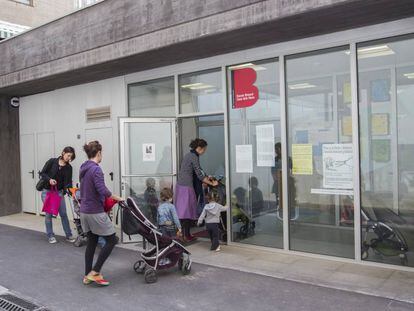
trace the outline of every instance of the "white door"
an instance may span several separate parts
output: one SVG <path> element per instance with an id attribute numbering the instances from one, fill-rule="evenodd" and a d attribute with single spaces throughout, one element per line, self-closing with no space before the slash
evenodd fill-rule
<path id="1" fill-rule="evenodd" d="M 20 151 L 21 173 L 21 187 L 22 209 L 23 212 L 32 213 L 36 213 L 36 196 L 38 193 L 35 188 L 35 185 L 38 179 L 35 169 L 35 143 L 34 134 L 26 134 L 20 136 Z"/>
<path id="2" fill-rule="evenodd" d="M 97 129 L 89 129 L 85 130 L 85 135 L 86 143 L 96 140 L 100 142 L 103 147 L 102 155 L 103 153 L 103 159 L 100 165 L 104 173 L 105 179 L 105 183 L 109 190 L 113 193 L 114 191 L 114 161 L 113 154 L 114 152 L 113 145 L 112 128 L 99 128 Z"/>
<path id="3" fill-rule="evenodd" d="M 56 156 L 60 155 L 55 153 L 55 139 L 54 132 L 46 132 L 42 133 L 37 133 L 36 138 L 36 151 L 37 149 L 36 156 L 37 154 L 36 160 L 36 164 L 37 169 L 36 180 L 38 180 L 38 175 L 47 161 L 51 158 L 58 157 Z M 37 209 L 38 213 L 42 213 L 41 212 L 43 205 L 41 198 L 40 192 L 36 195 L 36 199 Z"/>

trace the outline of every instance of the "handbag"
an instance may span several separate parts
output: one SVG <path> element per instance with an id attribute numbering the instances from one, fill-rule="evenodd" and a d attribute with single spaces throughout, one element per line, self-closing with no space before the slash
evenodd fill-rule
<path id="1" fill-rule="evenodd" d="M 115 204 L 117 204 L 117 201 L 113 199 L 110 197 L 109 197 L 105 199 L 104 205 L 104 209 L 105 213 L 109 213 L 112 209 Z"/>
<path id="2" fill-rule="evenodd" d="M 60 196 L 56 186 L 52 186 L 51 190 L 46 194 L 46 197 L 43 206 L 42 212 L 56 216 L 58 215 L 59 209 L 61 203 L 62 197 Z"/>
<path id="3" fill-rule="evenodd" d="M 36 190 L 38 191 L 42 191 L 44 189 L 47 182 L 47 181 L 42 178 L 40 178 L 36 185 Z"/>

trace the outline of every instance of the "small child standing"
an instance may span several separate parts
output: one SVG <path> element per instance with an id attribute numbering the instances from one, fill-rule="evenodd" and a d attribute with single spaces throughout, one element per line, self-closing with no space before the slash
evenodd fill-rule
<path id="1" fill-rule="evenodd" d="M 208 202 L 205 206 L 198 220 L 199 227 L 205 218 L 207 232 L 208 231 L 211 242 L 211 250 L 215 250 L 216 252 L 220 251 L 219 236 L 219 228 L 220 218 L 221 212 L 226 210 L 226 207 L 223 206 L 216 202 L 217 198 L 215 193 L 211 192 L 206 194 L 206 198 Z"/>
<path id="2" fill-rule="evenodd" d="M 162 202 L 158 207 L 157 220 L 158 226 L 161 232 L 169 237 L 174 238 L 176 235 L 181 236 L 181 225 L 177 215 L 175 207 L 172 203 L 173 195 L 172 191 L 168 188 L 164 188 L 160 194 L 160 198 Z"/>

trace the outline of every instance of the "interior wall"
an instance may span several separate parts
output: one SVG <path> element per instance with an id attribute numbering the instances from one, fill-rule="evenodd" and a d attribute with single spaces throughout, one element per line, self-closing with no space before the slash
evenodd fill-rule
<path id="1" fill-rule="evenodd" d="M 4 216 L 21 212 L 21 198 L 20 194 L 21 190 L 20 172 L 19 139 L 19 108 L 12 108 L 9 104 L 9 98 L 0 96 L 0 163 L 1 167 L 0 182 L 0 216 Z"/>

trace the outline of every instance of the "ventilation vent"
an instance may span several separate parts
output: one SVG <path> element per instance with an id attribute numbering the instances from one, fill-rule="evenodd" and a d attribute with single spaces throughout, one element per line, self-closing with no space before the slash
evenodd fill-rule
<path id="1" fill-rule="evenodd" d="M 110 106 L 105 106 L 103 107 L 94 108 L 88 109 L 86 111 L 86 121 L 89 122 L 101 121 L 110 120 L 111 118 L 111 111 Z"/>
<path id="2" fill-rule="evenodd" d="M 11 294 L 2 294 L 4 295 L 0 295 L 0 310 L 3 311 L 42 311 L 47 311 L 47 309 L 43 307 L 39 306 L 28 301 Z"/>

